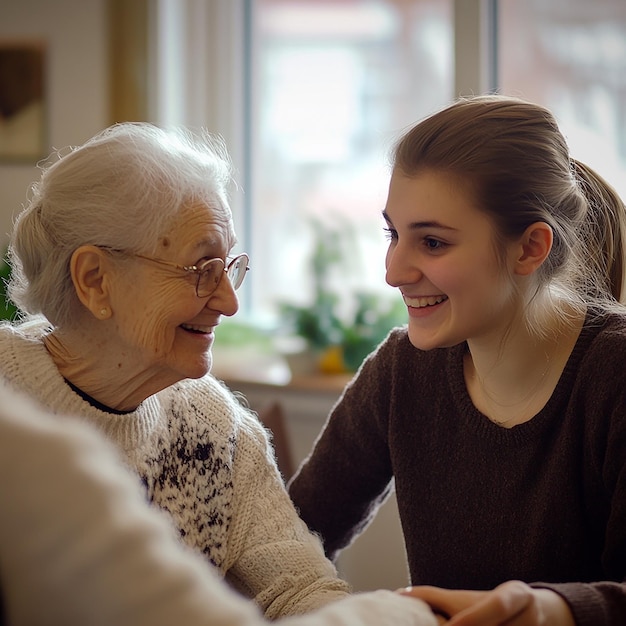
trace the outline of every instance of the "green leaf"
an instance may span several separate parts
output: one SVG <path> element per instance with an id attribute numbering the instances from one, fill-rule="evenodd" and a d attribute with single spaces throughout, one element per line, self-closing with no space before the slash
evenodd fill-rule
<path id="1" fill-rule="evenodd" d="M 5 253 L 0 261 L 0 319 L 14 320 L 17 316 L 18 310 L 8 298 L 6 291 L 6 286 L 11 274 L 11 268 L 7 260 L 7 254 Z"/>

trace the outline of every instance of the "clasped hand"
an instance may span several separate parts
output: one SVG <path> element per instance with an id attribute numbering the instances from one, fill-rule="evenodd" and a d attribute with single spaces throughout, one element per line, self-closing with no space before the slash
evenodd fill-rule
<path id="1" fill-rule="evenodd" d="M 448 626 L 576 626 L 567 604 L 560 596 L 551 590 L 533 588 L 520 581 L 508 581 L 489 591 L 451 590 L 430 586 L 416 586 L 398 590 L 398 593 L 421 599 L 428 604 L 437 615 L 439 623 Z"/>

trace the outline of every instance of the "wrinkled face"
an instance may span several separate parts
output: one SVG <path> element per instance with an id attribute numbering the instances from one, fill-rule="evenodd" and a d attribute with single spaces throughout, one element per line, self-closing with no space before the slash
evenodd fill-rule
<path id="1" fill-rule="evenodd" d="M 495 255 L 493 223 L 485 213 L 472 206 L 469 194 L 455 179 L 445 174 L 428 170 L 409 178 L 396 170 L 392 176 L 384 216 L 388 223 L 390 242 L 386 258 L 387 282 L 401 291 L 409 316 L 408 330 L 411 344 L 424 350 L 455 345 L 465 340 L 485 338 L 506 328 L 515 312 L 514 286 L 508 270 Z M 504 256 L 512 263 L 513 247 Z"/>
<path id="2" fill-rule="evenodd" d="M 119 273 L 111 287 L 116 336 L 115 340 L 121 347 L 121 357 L 133 364 L 140 375 L 161 377 L 171 383 L 186 378 L 199 378 L 211 369 L 211 348 L 214 338 L 214 330 L 223 315 L 231 316 L 238 310 L 238 300 L 225 272 L 215 291 L 207 297 L 198 298 L 195 288 L 197 278 L 195 274 L 133 257 L 126 265 L 123 274 Z M 202 204 L 194 204 L 183 211 L 168 228 L 166 235 L 160 238 L 157 250 L 149 256 L 183 266 L 196 265 L 199 261 L 208 258 L 227 258 L 236 240 L 230 215 L 221 210 L 212 209 Z"/>

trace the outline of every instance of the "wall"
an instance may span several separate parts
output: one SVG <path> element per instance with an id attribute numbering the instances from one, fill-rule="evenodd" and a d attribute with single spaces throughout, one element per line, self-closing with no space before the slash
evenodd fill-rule
<path id="1" fill-rule="evenodd" d="M 81 143 L 107 125 L 109 120 L 107 0 L 0 0 L 0 40 L 12 40 L 23 39 L 43 41 L 47 46 L 46 79 L 48 140 L 45 154 L 49 154 L 53 149 Z M 0 244 L 3 249 L 7 242 L 14 213 L 18 211 L 25 201 L 29 185 L 39 176 L 35 163 L 4 163 L 0 164 Z"/>

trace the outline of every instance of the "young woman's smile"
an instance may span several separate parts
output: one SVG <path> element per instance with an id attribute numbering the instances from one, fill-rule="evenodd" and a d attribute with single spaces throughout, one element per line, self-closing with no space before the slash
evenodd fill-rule
<path id="1" fill-rule="evenodd" d="M 440 306 L 448 300 L 447 296 L 443 295 L 431 296 L 410 296 L 402 292 L 402 296 L 407 307 L 409 316 L 414 317 L 421 317 L 425 315 L 429 315 L 440 308 Z"/>

